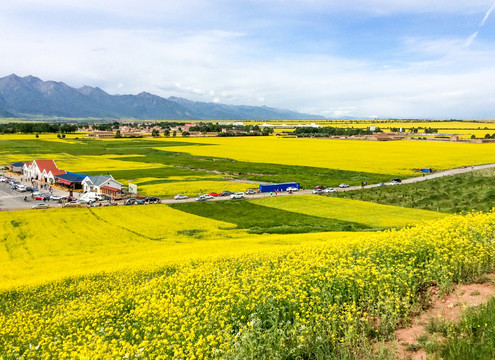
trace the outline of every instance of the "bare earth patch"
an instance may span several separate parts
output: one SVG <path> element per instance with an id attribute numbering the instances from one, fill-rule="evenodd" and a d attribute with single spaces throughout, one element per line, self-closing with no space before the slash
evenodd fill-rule
<path id="1" fill-rule="evenodd" d="M 485 277 L 489 280 L 481 284 L 455 285 L 453 290 L 449 295 L 441 297 L 437 295 L 439 289 L 432 288 L 432 300 L 428 310 L 413 318 L 410 327 L 400 329 L 396 331 L 396 339 L 391 346 L 397 348 L 397 359 L 410 359 L 414 360 L 427 359 L 427 353 L 422 349 L 416 350 L 418 345 L 418 338 L 428 333 L 426 327 L 432 318 L 443 321 L 458 321 L 465 310 L 470 307 L 477 306 L 486 302 L 495 295 L 495 274 L 490 274 Z"/>

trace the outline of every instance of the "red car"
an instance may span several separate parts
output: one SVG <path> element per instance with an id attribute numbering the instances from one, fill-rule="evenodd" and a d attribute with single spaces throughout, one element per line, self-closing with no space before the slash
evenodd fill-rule
<path id="1" fill-rule="evenodd" d="M 217 197 L 221 195 L 219 194 L 214 192 L 210 192 L 208 195 L 215 197 Z"/>
<path id="2" fill-rule="evenodd" d="M 319 190 L 325 190 L 326 188 L 326 187 L 321 185 L 317 185 L 316 187 L 315 185 L 315 190 L 321 189 Z"/>
<path id="3" fill-rule="evenodd" d="M 49 197 L 46 196 L 42 194 L 37 194 L 32 196 L 32 198 L 35 200 L 49 200 Z"/>

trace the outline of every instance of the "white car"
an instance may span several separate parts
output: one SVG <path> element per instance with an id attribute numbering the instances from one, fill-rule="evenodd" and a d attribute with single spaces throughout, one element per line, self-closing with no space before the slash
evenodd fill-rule
<path id="1" fill-rule="evenodd" d="M 336 189 L 334 188 L 329 187 L 331 188 L 327 188 L 322 191 L 325 193 L 331 193 L 336 192 Z"/>
<path id="2" fill-rule="evenodd" d="M 350 186 L 348 184 L 344 183 L 343 183 L 339 185 L 339 188 L 347 188 Z"/>
<path id="3" fill-rule="evenodd" d="M 0 182 L 8 182 L 8 179 L 4 177 L 0 177 Z"/>
<path id="4" fill-rule="evenodd" d="M 34 209 L 45 209 L 49 207 L 46 203 L 39 203 L 34 205 L 31 207 Z"/>
<path id="5" fill-rule="evenodd" d="M 395 180 L 391 182 L 390 181 L 390 185 L 397 185 L 401 184 L 401 182 L 395 181 Z"/>
<path id="6" fill-rule="evenodd" d="M 188 196 L 180 194 L 178 194 L 174 196 L 174 199 L 177 200 L 183 200 L 188 199 Z"/>
<path id="7" fill-rule="evenodd" d="M 238 192 L 234 193 L 230 195 L 231 199 L 244 199 L 244 194 L 245 196 L 244 192 Z"/>
<path id="8" fill-rule="evenodd" d="M 50 200 L 56 201 L 61 200 L 66 198 L 65 196 L 57 195 L 51 195 L 50 198 Z"/>
<path id="9" fill-rule="evenodd" d="M 20 192 L 24 192 L 28 190 L 27 189 L 26 185 L 22 184 L 18 184 L 20 185 L 17 185 L 16 190 Z"/>
<path id="10" fill-rule="evenodd" d="M 294 187 L 289 187 L 285 190 L 288 191 L 298 191 L 298 188 Z"/>

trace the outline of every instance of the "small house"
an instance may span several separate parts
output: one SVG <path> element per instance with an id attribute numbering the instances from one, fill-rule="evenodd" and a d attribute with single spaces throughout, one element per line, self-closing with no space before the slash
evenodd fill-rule
<path id="1" fill-rule="evenodd" d="M 99 176 L 86 176 L 82 181 L 83 193 L 92 192 L 100 193 L 115 197 L 119 197 L 122 193 L 122 186 L 123 184 L 117 181 L 110 175 L 103 175 Z"/>

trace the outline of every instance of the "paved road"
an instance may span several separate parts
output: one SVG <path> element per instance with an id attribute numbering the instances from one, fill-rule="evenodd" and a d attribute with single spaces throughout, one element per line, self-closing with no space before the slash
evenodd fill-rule
<path id="1" fill-rule="evenodd" d="M 35 204 L 39 202 L 31 199 L 28 193 L 22 193 L 12 190 L 10 186 L 4 183 L 0 183 L 0 211 L 13 210 L 30 209 Z M 495 164 L 485 164 L 487 165 L 470 166 L 470 167 L 445 170 L 422 176 L 404 179 L 402 181 L 403 184 L 414 183 L 429 180 L 446 176 L 450 176 L 484 169 L 495 168 Z M 312 189 L 307 190 L 301 190 L 290 194 L 286 192 L 279 192 L 276 196 L 308 195 L 312 193 Z M 163 199 L 161 202 L 164 204 L 172 204 L 184 202 L 195 202 L 195 197 L 184 200 Z M 270 193 L 262 193 L 253 195 L 247 195 L 245 199 L 253 199 L 270 197 Z M 334 188 L 338 192 L 360 190 L 362 186 L 352 186 L 347 188 Z M 228 200 L 231 198 L 227 196 L 225 197 L 216 197 L 207 201 L 221 201 Z M 67 195 L 67 193 L 56 188 L 53 193 L 63 195 Z M 48 202 L 51 208 L 62 206 L 53 201 Z M 379 184 L 369 184 L 363 188 L 370 188 L 377 187 Z M 23 199 L 27 194 L 29 201 L 25 202 Z"/>
<path id="2" fill-rule="evenodd" d="M 487 164 L 485 165 L 481 165 L 463 168 L 458 168 L 441 171 L 430 174 L 425 174 L 425 176 L 403 179 L 402 184 L 414 183 L 429 180 L 446 176 L 450 176 L 480 170 L 491 168 L 495 168 L 495 164 Z M 290 194 L 286 192 L 280 192 L 275 196 L 281 196 L 304 195 L 312 194 L 313 188 L 308 190 L 301 190 Z M 336 192 L 343 192 L 364 189 L 360 186 L 351 186 L 347 188 L 335 188 Z M 167 204 L 196 201 L 194 197 L 189 199 L 179 201 L 171 199 L 162 200 L 162 203 Z M 252 199 L 270 197 L 270 193 L 259 193 L 261 194 L 249 195 L 246 196 L 247 199 Z M 217 197 L 207 201 L 218 201 L 231 199 L 228 197 Z M 363 188 L 370 188 L 377 187 L 379 184 L 369 184 Z"/>

